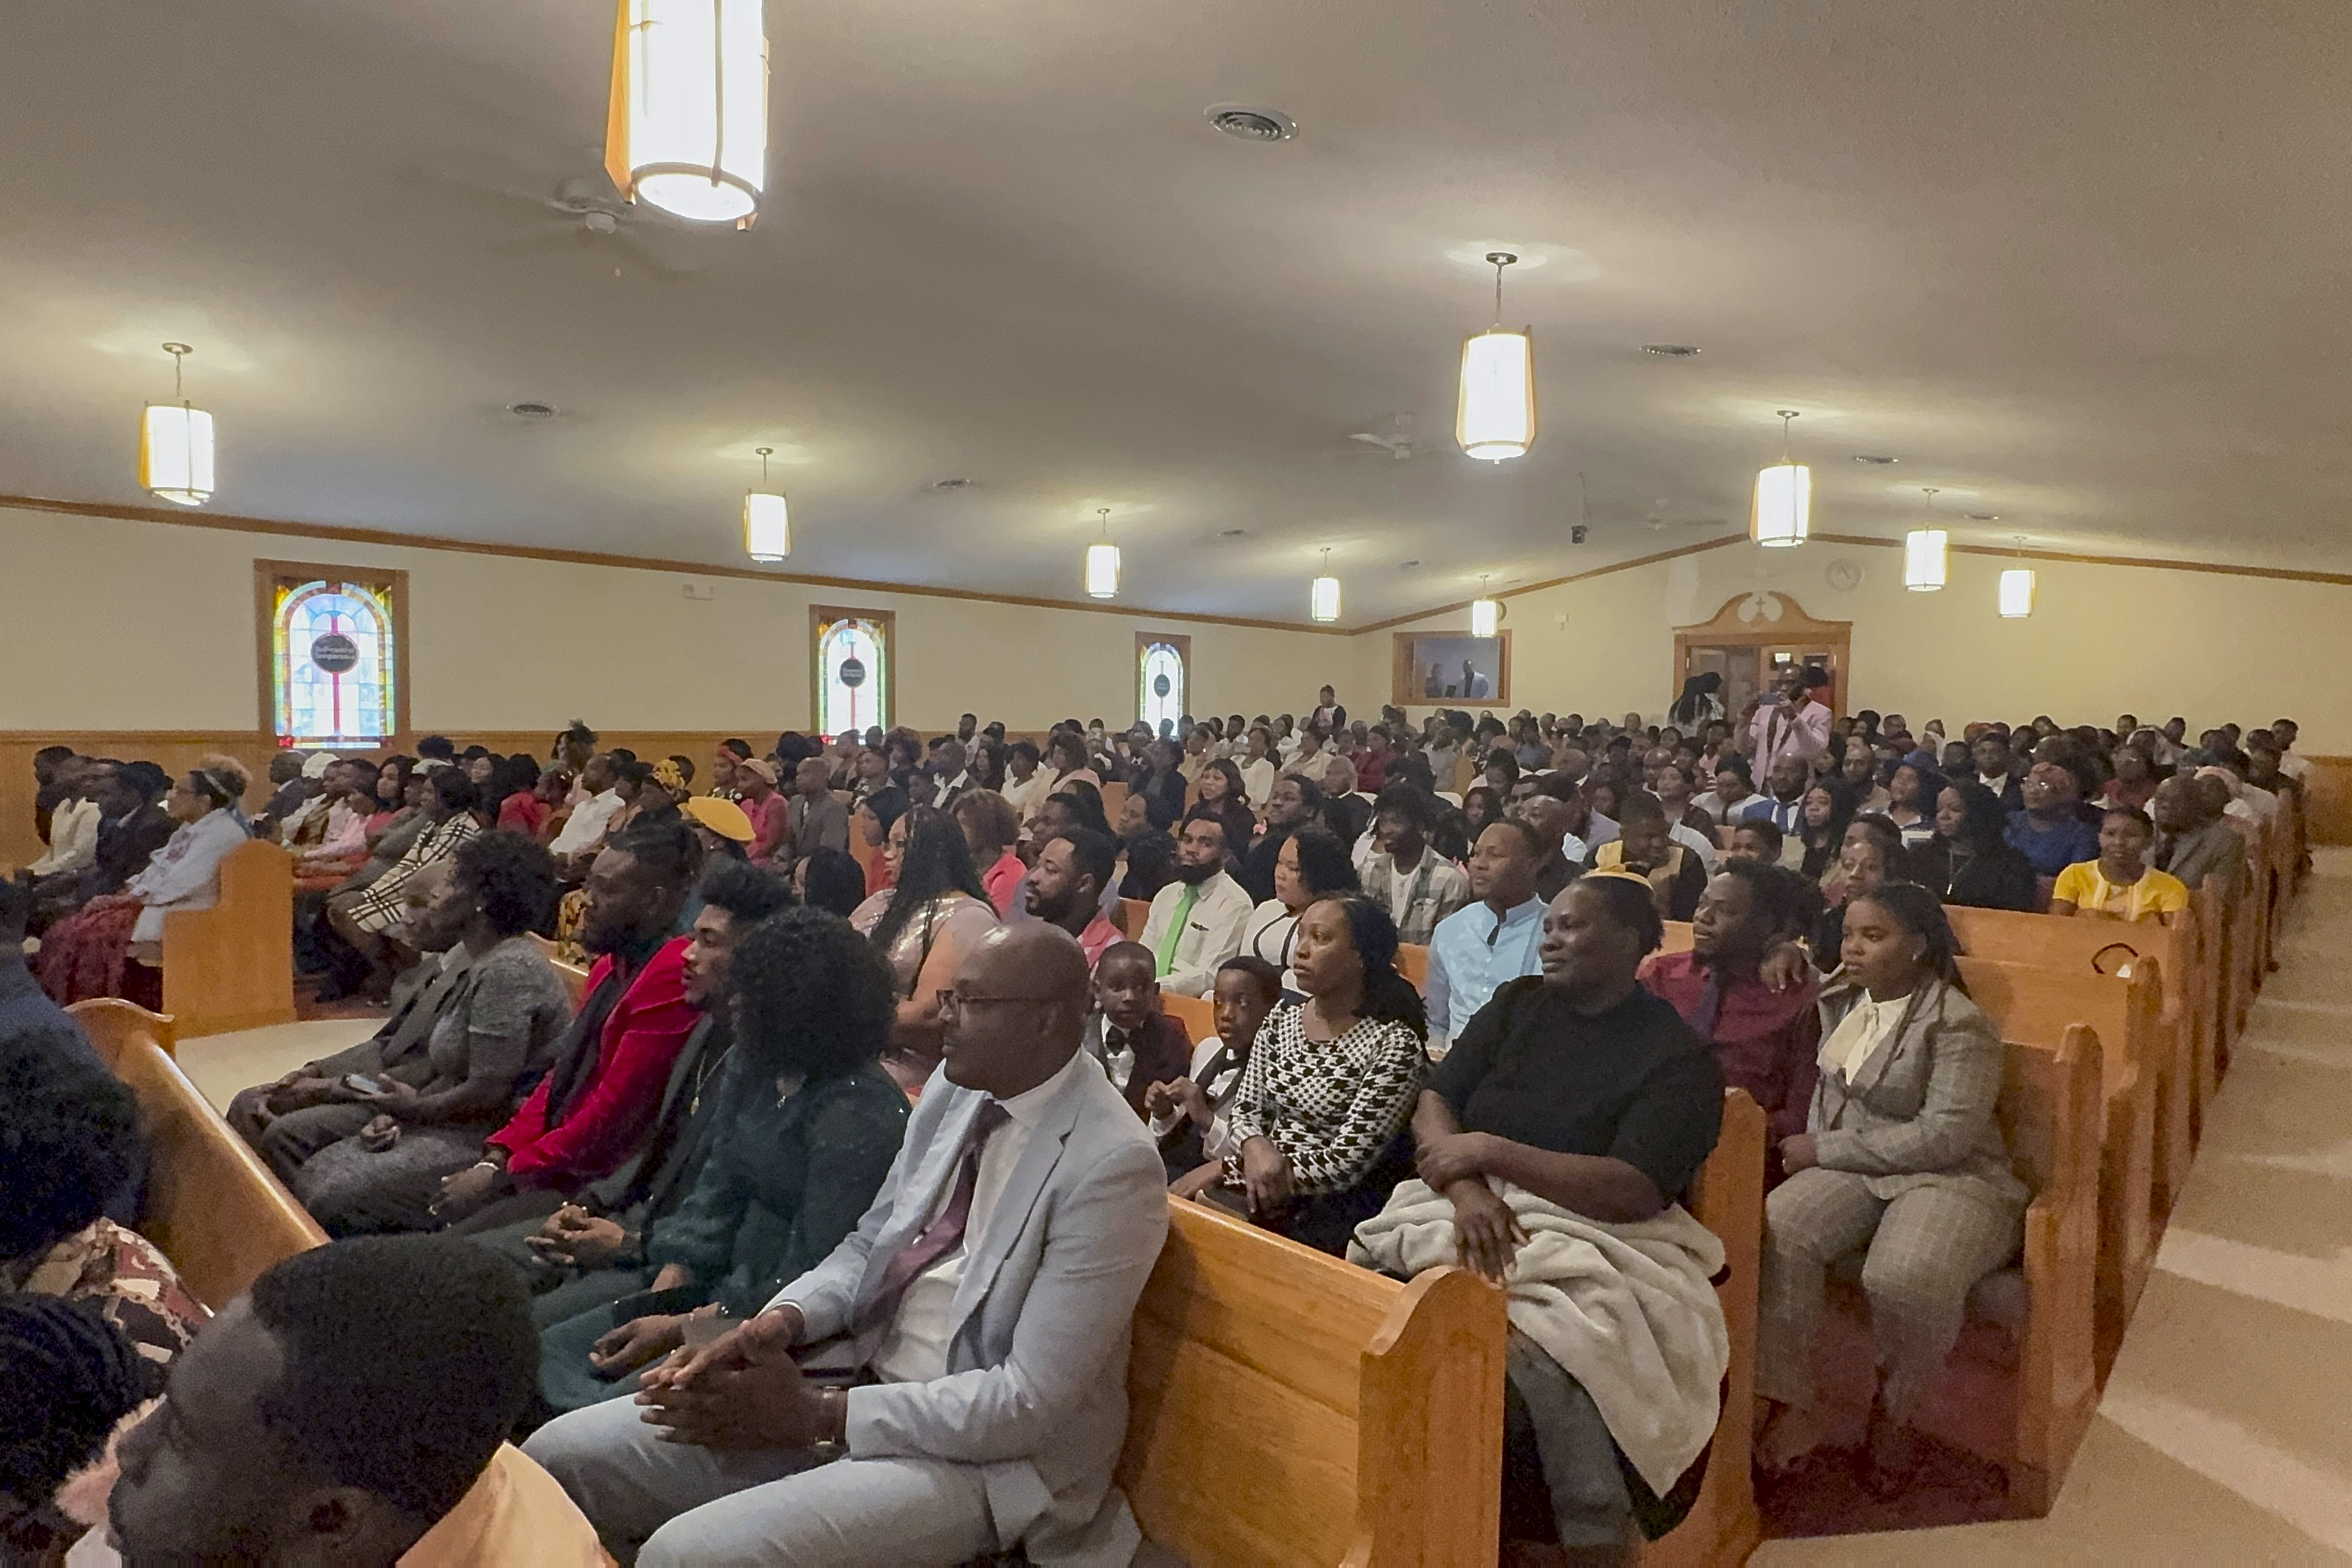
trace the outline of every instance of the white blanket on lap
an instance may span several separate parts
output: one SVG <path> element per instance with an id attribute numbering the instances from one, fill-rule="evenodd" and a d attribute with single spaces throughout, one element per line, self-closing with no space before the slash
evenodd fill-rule
<path id="1" fill-rule="evenodd" d="M 1648 1485 L 1663 1496 L 1697 1457 L 1716 1430 L 1729 1351 L 1727 1330 L 1711 1279 L 1724 1265 L 1721 1241 L 1678 1205 L 1645 1222 L 1611 1226 L 1586 1218 L 1505 1182 L 1493 1183 L 1528 1236 L 1507 1275 L 1508 1321 L 1538 1343 L 1590 1394 L 1619 1447 Z M 1401 1183 L 1381 1213 L 1358 1226 L 1348 1254 L 1352 1262 L 1404 1278 L 1457 1261 L 1453 1205 L 1416 1178 Z"/>

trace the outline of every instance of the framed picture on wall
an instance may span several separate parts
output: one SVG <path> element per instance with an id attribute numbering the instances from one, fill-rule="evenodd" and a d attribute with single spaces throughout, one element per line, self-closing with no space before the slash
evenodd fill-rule
<path id="1" fill-rule="evenodd" d="M 1493 637 L 1478 637 L 1465 632 L 1429 631 L 1394 634 L 1393 704 L 1402 707 L 1503 705 L 1510 701 L 1510 631 L 1505 630 Z"/>

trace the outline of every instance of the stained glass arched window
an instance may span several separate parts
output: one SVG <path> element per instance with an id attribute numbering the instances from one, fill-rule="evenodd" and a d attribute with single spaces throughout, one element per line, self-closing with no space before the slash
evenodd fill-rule
<path id="1" fill-rule="evenodd" d="M 893 617 L 887 613 L 844 610 L 813 609 L 814 642 L 813 658 L 814 726 L 822 733 L 828 736 L 889 725 L 893 664 L 890 644 Z"/>
<path id="2" fill-rule="evenodd" d="M 273 733 L 283 745 L 364 748 L 379 746 L 400 731 L 402 719 L 400 574 L 343 574 L 326 569 L 262 563 L 267 574 L 266 609 L 270 653 L 268 688 Z"/>
<path id="3" fill-rule="evenodd" d="M 1138 715 L 1156 733 L 1163 732 L 1163 723 L 1171 723 L 1186 711 L 1189 638 L 1139 635 L 1138 640 Z"/>

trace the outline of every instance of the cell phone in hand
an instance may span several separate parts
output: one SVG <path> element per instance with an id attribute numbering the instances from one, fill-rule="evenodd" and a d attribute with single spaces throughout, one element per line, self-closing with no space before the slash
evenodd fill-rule
<path id="1" fill-rule="evenodd" d="M 383 1092 L 383 1084 L 377 1079 L 367 1075 L 353 1073 L 346 1076 L 341 1080 L 343 1087 L 354 1092 L 368 1095 L 375 1095 Z"/>

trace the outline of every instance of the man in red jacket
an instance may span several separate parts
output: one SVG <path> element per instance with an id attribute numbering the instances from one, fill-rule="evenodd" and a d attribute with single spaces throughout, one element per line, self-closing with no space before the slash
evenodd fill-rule
<path id="1" fill-rule="evenodd" d="M 680 931 L 680 916 L 700 854 L 691 831 L 675 818 L 631 825 L 598 853 L 588 879 L 581 942 L 596 957 L 581 1009 L 557 1050 L 554 1064 L 508 1124 L 487 1140 L 481 1162 L 446 1179 L 436 1213 L 446 1224 L 462 1219 L 493 1199 L 525 1187 L 569 1191 L 610 1173 L 636 1149 L 656 1114 L 670 1069 L 700 1016 L 685 995 L 685 959 L 690 938 Z"/>

